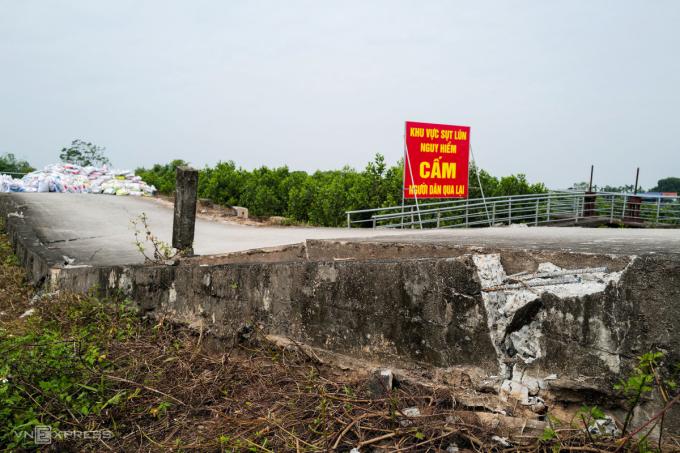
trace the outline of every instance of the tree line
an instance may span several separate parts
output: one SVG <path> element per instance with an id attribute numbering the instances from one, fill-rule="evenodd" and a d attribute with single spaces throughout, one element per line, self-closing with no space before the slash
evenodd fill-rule
<path id="1" fill-rule="evenodd" d="M 207 166 L 199 171 L 199 197 L 209 199 L 218 204 L 247 207 L 252 215 L 257 217 L 282 216 L 297 222 L 328 226 L 339 226 L 345 224 L 345 211 L 400 205 L 402 193 L 403 160 L 389 166 L 381 154 L 376 154 L 363 170 L 356 170 L 348 166 L 338 170 L 321 170 L 311 173 L 291 170 L 286 166 L 274 168 L 264 166 L 251 170 L 237 166 L 233 161 L 219 162 L 214 166 Z M 544 183 L 529 183 L 523 174 L 497 177 L 480 168 L 479 178 L 486 197 L 541 193 L 548 192 Z M 85 165 L 100 165 L 111 162 L 105 155 L 105 148 L 77 139 L 68 147 L 62 148 L 59 155 L 61 161 Z M 167 164 L 157 164 L 149 168 L 139 168 L 135 171 L 148 183 L 154 185 L 161 194 L 172 195 L 175 188 L 175 170 L 177 166 L 189 164 L 182 160 L 174 160 Z M 0 173 L 22 174 L 35 170 L 27 161 L 18 159 L 14 154 L 0 155 Z M 657 185 L 651 191 L 680 192 L 680 178 L 670 177 L 659 180 Z M 469 177 L 469 198 L 481 197 L 475 166 L 471 163 Z M 620 187 L 594 187 L 594 189 L 615 192 L 633 192 L 633 185 Z M 574 189 L 587 190 L 587 183 L 574 184 Z"/>
<path id="2" fill-rule="evenodd" d="M 346 211 L 400 205 L 402 197 L 403 160 L 389 167 L 381 154 L 376 154 L 363 170 L 359 171 L 347 166 L 339 170 L 318 171 L 311 173 L 290 170 L 286 166 L 274 168 L 264 166 L 251 170 L 238 167 L 233 161 L 219 162 L 213 167 L 205 167 L 199 171 L 198 196 L 222 205 L 247 207 L 251 215 L 259 217 L 282 216 L 298 222 L 327 226 L 344 226 Z M 485 196 L 497 196 L 521 194 L 542 193 L 548 191 L 543 183 L 530 184 L 522 173 L 498 178 L 483 170 L 479 171 Z M 154 185 L 162 194 L 171 195 L 175 188 L 175 167 L 188 164 L 181 160 L 174 160 L 165 165 L 157 164 L 150 168 L 137 168 L 136 173 L 148 183 Z M 475 169 L 470 167 L 470 198 L 480 197 Z"/>

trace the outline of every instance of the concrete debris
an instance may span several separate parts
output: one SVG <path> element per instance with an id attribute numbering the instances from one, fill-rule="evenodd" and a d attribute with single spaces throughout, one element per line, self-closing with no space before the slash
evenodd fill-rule
<path id="1" fill-rule="evenodd" d="M 390 392 L 393 387 L 393 380 L 394 378 L 392 370 L 388 369 L 383 369 L 375 371 L 369 380 L 368 385 L 368 389 L 371 395 L 375 396 L 373 397 L 383 396 Z"/>
<path id="2" fill-rule="evenodd" d="M 359 448 L 355 447 L 350 450 L 350 453 L 360 453 L 360 452 Z"/>
<path id="3" fill-rule="evenodd" d="M 420 410 L 416 407 L 411 407 L 401 410 L 401 411 L 404 416 L 409 417 L 419 417 L 421 414 Z M 411 425 L 413 423 L 409 420 L 401 420 L 399 424 L 403 427 L 407 427 Z"/>
<path id="4" fill-rule="evenodd" d="M 459 447 L 455 444 L 450 444 L 445 451 L 447 452 L 445 453 L 457 453 L 460 451 Z"/>
<path id="5" fill-rule="evenodd" d="M 492 436 L 492 440 L 504 447 L 510 447 L 511 445 L 507 438 L 498 436 Z"/>
<path id="6" fill-rule="evenodd" d="M 539 394 L 540 388 L 539 380 L 533 377 L 529 376 L 522 376 L 522 383 L 527 386 L 529 396 L 535 396 Z"/>
<path id="7" fill-rule="evenodd" d="M 616 424 L 612 417 L 607 414 L 604 419 L 596 419 L 589 425 L 588 430 L 590 434 L 597 435 L 606 435 L 615 437 L 619 437 L 621 435 L 621 431 Z"/>
<path id="8" fill-rule="evenodd" d="M 407 416 L 408 417 L 417 417 L 421 415 L 420 410 L 416 407 L 409 407 L 411 408 L 406 408 L 402 410 L 403 415 Z"/>
<path id="9" fill-rule="evenodd" d="M 531 409 L 534 413 L 539 414 L 543 414 L 547 411 L 547 407 L 545 403 L 541 400 L 540 400 L 535 402 L 535 403 L 531 405 Z"/>
<path id="10" fill-rule="evenodd" d="M 529 400 L 529 395 L 527 386 L 519 382 L 511 380 L 505 380 L 501 386 L 500 396 L 503 401 L 508 401 L 508 399 L 512 399 L 517 400 L 520 404 L 527 405 Z"/>
<path id="11" fill-rule="evenodd" d="M 35 313 L 35 309 L 33 308 L 26 310 L 21 316 L 20 314 L 19 318 L 25 318 L 34 314 Z"/>

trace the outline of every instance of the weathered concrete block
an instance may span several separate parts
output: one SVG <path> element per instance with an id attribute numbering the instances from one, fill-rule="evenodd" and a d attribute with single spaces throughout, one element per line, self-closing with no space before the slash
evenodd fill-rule
<path id="1" fill-rule="evenodd" d="M 193 247 L 197 200 L 198 170 L 187 167 L 181 166 L 176 168 L 176 182 L 172 244 L 174 248 L 183 252 L 189 255 L 193 255 Z"/>

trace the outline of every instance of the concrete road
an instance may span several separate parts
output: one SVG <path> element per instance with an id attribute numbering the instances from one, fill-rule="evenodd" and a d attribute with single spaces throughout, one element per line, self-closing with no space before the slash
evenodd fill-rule
<path id="1" fill-rule="evenodd" d="M 230 222 L 199 219 L 196 226 L 195 253 L 203 255 L 215 254 L 300 243 L 307 239 L 344 239 L 395 242 L 421 242 L 484 246 L 563 249 L 588 252 L 629 254 L 660 253 L 680 254 L 680 230 L 579 228 L 569 227 L 514 227 L 444 230 L 389 230 L 248 226 Z M 141 263 L 144 259 L 135 246 L 134 231 L 131 221 L 143 213 L 147 214 L 151 231 L 164 241 L 171 242 L 173 212 L 171 207 L 154 199 L 84 194 L 49 194 L 7 194 L 21 203 L 24 216 L 47 246 L 64 255 L 75 260 L 74 264 L 107 265 Z"/>
<path id="2" fill-rule="evenodd" d="M 366 241 L 419 243 L 481 247 L 495 247 L 507 249 L 518 248 L 540 250 L 565 250 L 577 252 L 617 254 L 625 255 L 664 254 L 680 255 L 680 229 L 628 228 L 593 228 L 566 226 L 560 227 L 554 226 L 528 227 L 523 224 L 501 227 L 469 229 L 430 230 L 425 234 L 411 230 L 398 237 L 380 237 L 355 239 L 359 241 Z"/>
<path id="3" fill-rule="evenodd" d="M 145 260 L 135 246 L 134 227 L 131 222 L 144 212 L 147 216 L 151 232 L 167 243 L 171 243 L 173 215 L 172 207 L 156 199 L 84 194 L 38 193 L 5 194 L 20 201 L 25 218 L 33 227 L 42 241 L 49 247 L 70 258 L 75 259 L 74 264 L 108 265 L 141 263 Z M 300 243 L 307 239 L 318 239 L 353 238 L 370 236 L 404 234 L 400 231 L 389 232 L 363 229 L 260 226 L 248 226 L 232 222 L 197 219 L 194 248 L 196 254 L 207 255 Z"/>

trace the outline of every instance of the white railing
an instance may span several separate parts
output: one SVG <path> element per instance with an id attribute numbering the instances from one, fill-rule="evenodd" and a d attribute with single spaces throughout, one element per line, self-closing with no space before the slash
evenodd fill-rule
<path id="1" fill-rule="evenodd" d="M 551 192 L 543 194 L 534 194 L 422 203 L 415 205 L 398 206 L 350 211 L 346 211 L 348 227 L 395 228 L 436 228 L 481 227 L 502 224 L 524 223 L 534 225 L 544 224 L 619 223 L 644 226 L 671 226 L 680 227 L 680 197 L 645 194 L 636 195 L 617 193 Z"/>

